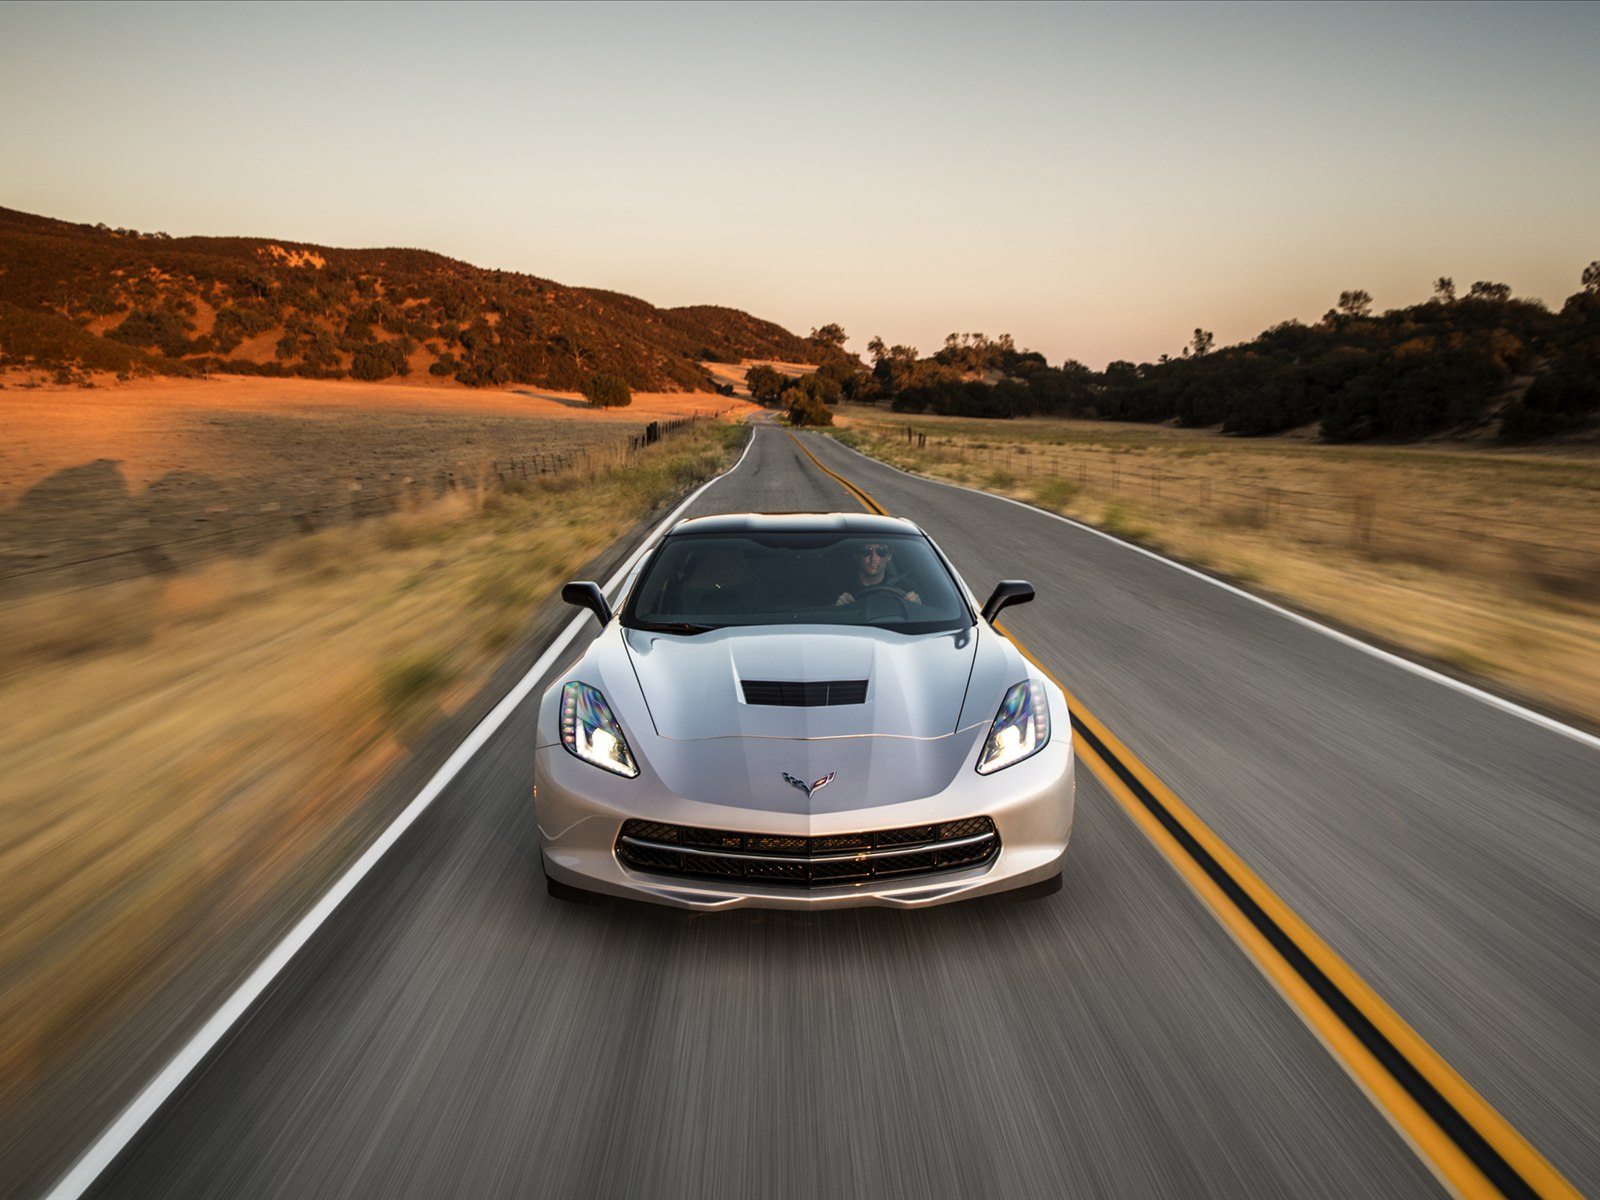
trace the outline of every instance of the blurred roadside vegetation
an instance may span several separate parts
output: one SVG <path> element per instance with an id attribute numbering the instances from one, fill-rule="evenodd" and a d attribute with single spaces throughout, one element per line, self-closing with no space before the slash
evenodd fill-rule
<path id="1" fill-rule="evenodd" d="M 927 415 L 899 416 L 866 406 L 843 406 L 834 437 L 897 466 L 1027 501 L 1181 559 L 1459 674 L 1488 679 L 1496 686 L 1600 729 L 1600 473 L 1592 450 L 1512 452 L 1500 448 L 1325 445 L 1305 439 L 1227 437 L 1214 431 L 1057 418 L 1021 418 L 1004 422 Z"/>
<path id="2" fill-rule="evenodd" d="M 0 1112 L 21 1119 L 39 1088 L 83 1069 L 82 1056 L 131 1020 L 145 1009 L 179 974 L 243 952 L 304 906 L 372 832 L 372 786 L 431 729 L 477 694 L 559 584 L 682 492 L 726 467 L 747 433 L 742 427 L 703 422 L 635 453 L 593 454 L 586 469 L 464 488 L 388 516 L 332 527 L 242 556 L 214 559 L 178 573 L 17 597 L 0 605 L 0 905 L 8 916 L 0 936 Z"/>

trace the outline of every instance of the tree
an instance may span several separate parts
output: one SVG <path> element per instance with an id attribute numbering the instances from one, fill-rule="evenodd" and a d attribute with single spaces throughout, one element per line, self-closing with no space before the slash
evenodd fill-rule
<path id="1" fill-rule="evenodd" d="M 752 397 L 759 403 L 767 404 L 777 401 L 787 381 L 784 375 L 766 364 L 758 364 L 747 371 L 745 381 Z"/>
<path id="2" fill-rule="evenodd" d="M 1582 284 L 1584 291 L 1593 294 L 1600 294 L 1600 259 L 1592 262 L 1582 271 Z"/>
<path id="3" fill-rule="evenodd" d="M 1503 283 L 1483 281 L 1479 281 L 1472 283 L 1467 298 L 1495 303 L 1503 303 L 1510 299 L 1511 289 L 1509 285 Z"/>
<path id="4" fill-rule="evenodd" d="M 1357 318 L 1369 316 L 1373 297 L 1366 291 L 1361 289 L 1341 291 L 1337 306 L 1338 311 L 1346 317 Z"/>
<path id="5" fill-rule="evenodd" d="M 1505 413 L 1501 433 L 1503 439 L 1514 440 L 1560 433 L 1579 426 L 1600 408 L 1600 375 L 1586 374 L 1575 364 L 1560 362 L 1552 369 L 1537 376 L 1523 397 L 1510 405 Z"/>
<path id="6" fill-rule="evenodd" d="M 797 426 L 803 425 L 824 426 L 833 424 L 833 414 L 821 400 L 808 394 L 800 387 L 790 387 L 781 396 L 787 410 L 787 416 L 790 423 Z"/>
<path id="7" fill-rule="evenodd" d="M 837 349 L 842 347 L 848 338 L 847 333 L 839 323 L 830 323 L 818 328 L 813 328 L 808 339 L 820 345 Z"/>
<path id="8" fill-rule="evenodd" d="M 880 335 L 875 335 L 867 344 L 868 353 L 872 355 L 875 364 L 884 360 L 889 354 L 888 347 Z"/>
<path id="9" fill-rule="evenodd" d="M 349 374 L 355 379 L 373 381 L 384 379 L 394 375 L 404 375 L 410 373 L 405 349 L 397 342 L 382 342 L 358 346 L 354 351 Z"/>
<path id="10" fill-rule="evenodd" d="M 582 393 L 595 407 L 624 407 L 630 405 L 632 398 L 630 388 L 624 379 L 613 375 L 597 374 L 586 379 L 582 387 Z"/>
<path id="11" fill-rule="evenodd" d="M 841 392 L 840 382 L 832 376 L 819 371 L 803 375 L 794 381 L 794 385 L 810 397 L 830 405 L 838 402 Z"/>
<path id="12" fill-rule="evenodd" d="M 1434 299 L 1437 303 L 1448 304 L 1454 302 L 1456 298 L 1456 288 L 1452 277 L 1441 276 L 1435 280 L 1433 287 Z"/>
<path id="13" fill-rule="evenodd" d="M 918 353 L 916 347 L 902 344 L 897 344 L 883 349 L 882 356 L 876 359 L 873 371 L 874 377 L 886 392 L 893 393 L 905 387 L 918 370 Z"/>
<path id="14" fill-rule="evenodd" d="M 1214 343 L 1214 333 L 1196 327 L 1191 344 L 1195 355 L 1199 357 L 1206 355 L 1211 350 Z"/>
<path id="15" fill-rule="evenodd" d="M 884 390 L 881 384 L 872 373 L 858 372 L 851 375 L 841 382 L 841 394 L 843 398 L 856 403 L 874 404 L 883 397 Z"/>
<path id="16" fill-rule="evenodd" d="M 564 353 L 570 357 L 579 371 L 583 370 L 591 353 L 586 343 L 581 337 L 559 333 L 550 338 L 551 348 L 558 353 Z M 475 338 L 487 344 L 492 335 L 492 329 L 483 318 L 479 317 L 460 337 L 461 344 L 469 350 L 476 348 L 470 338 Z"/>

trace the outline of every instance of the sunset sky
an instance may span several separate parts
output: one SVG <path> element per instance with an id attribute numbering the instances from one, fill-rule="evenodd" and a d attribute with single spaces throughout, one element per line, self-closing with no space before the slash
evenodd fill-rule
<path id="1" fill-rule="evenodd" d="M 1366 287 L 1382 309 L 1425 299 L 1434 276 L 1497 280 L 1558 306 L 1600 247 L 1600 5 L 1254 6 L 755 6 L 413 7 L 46 5 L 0 6 L 0 205 L 66 218 L 182 234 L 250 234 L 344 246 L 407 245 L 577 284 L 619 289 L 663 305 L 720 302 L 798 329 L 839 320 L 859 350 L 873 333 L 932 352 L 949 330 L 1011 332 L 1021 344 L 1092 365 L 1175 352 L 1198 324 L 1230 344 L 1288 316 L 1315 320 L 1344 288 Z"/>

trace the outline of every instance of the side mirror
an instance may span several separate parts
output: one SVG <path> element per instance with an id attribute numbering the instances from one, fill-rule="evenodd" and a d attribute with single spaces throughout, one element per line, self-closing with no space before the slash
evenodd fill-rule
<path id="1" fill-rule="evenodd" d="M 1032 585 L 1026 581 L 1018 580 L 1004 580 L 999 582 L 991 595 L 982 607 L 982 615 L 985 620 L 992 623 L 1003 609 L 1011 605 L 1029 602 L 1035 598 L 1035 591 Z"/>
<path id="2" fill-rule="evenodd" d="M 562 598 L 564 602 L 579 607 L 586 608 L 593 612 L 603 626 L 610 622 L 612 611 L 597 583 L 586 581 L 573 581 L 565 584 L 562 589 Z"/>

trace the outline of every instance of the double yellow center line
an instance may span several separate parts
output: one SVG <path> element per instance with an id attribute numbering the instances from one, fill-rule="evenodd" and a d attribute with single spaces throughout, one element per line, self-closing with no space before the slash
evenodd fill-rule
<path id="1" fill-rule="evenodd" d="M 1462 1197 L 1579 1198 L 1577 1190 L 1452 1068 L 1142 762 L 1095 717 L 1011 632 L 995 627 L 1068 697 L 1077 753 L 1286 1000 L 1448 1188 Z M 812 463 L 846 489 L 866 510 L 887 516 L 887 510 L 865 490 L 823 464 L 797 437 L 789 435 Z"/>

